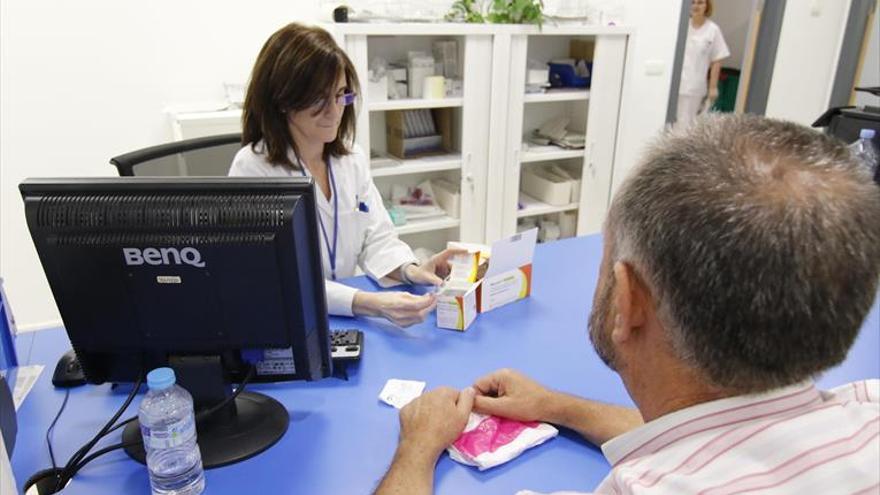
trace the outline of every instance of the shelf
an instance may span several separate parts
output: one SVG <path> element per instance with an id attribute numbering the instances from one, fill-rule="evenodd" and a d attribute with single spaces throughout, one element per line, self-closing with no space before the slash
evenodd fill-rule
<path id="1" fill-rule="evenodd" d="M 517 218 L 521 218 L 556 213 L 573 210 L 575 210 L 579 207 L 577 203 L 571 203 L 566 205 L 558 206 L 551 205 L 544 203 L 521 192 L 519 198 L 519 203 L 523 204 L 524 208 L 517 211 Z"/>
<path id="2" fill-rule="evenodd" d="M 422 157 L 413 159 L 379 158 L 371 158 L 371 173 L 374 178 L 411 174 L 461 169 L 462 163 L 461 155 L 456 153 Z"/>
<path id="3" fill-rule="evenodd" d="M 589 99 L 589 90 L 574 88 L 566 88 L 562 89 L 553 89 L 549 90 L 544 93 L 528 93 L 524 95 L 524 103 L 549 102 L 578 101 L 585 101 Z"/>
<path id="4" fill-rule="evenodd" d="M 372 102 L 367 103 L 369 111 L 409 110 L 414 109 L 439 108 L 460 107 L 463 105 L 463 98 L 460 97 L 456 98 L 428 99 L 402 99 Z"/>
<path id="5" fill-rule="evenodd" d="M 430 36 L 471 35 L 489 35 L 500 34 L 519 35 L 566 35 L 570 36 L 625 35 L 634 32 L 633 27 L 626 25 L 607 26 L 574 22 L 564 23 L 545 22 L 543 26 L 516 24 L 479 24 L 457 23 L 419 22 L 350 22 L 348 23 L 326 23 L 321 26 L 333 33 L 341 35 L 395 36 L 407 35 Z"/>
<path id="6" fill-rule="evenodd" d="M 398 235 L 403 235 L 423 232 L 448 229 L 458 227 L 461 223 L 460 219 L 456 219 L 449 217 L 442 217 L 426 220 L 409 222 L 405 225 L 396 227 L 395 229 Z"/>
<path id="7" fill-rule="evenodd" d="M 542 146 L 536 146 L 532 145 L 528 151 L 521 152 L 520 159 L 520 163 L 535 162 L 576 158 L 583 158 L 585 149 L 577 149 L 571 150 L 552 145 Z"/>

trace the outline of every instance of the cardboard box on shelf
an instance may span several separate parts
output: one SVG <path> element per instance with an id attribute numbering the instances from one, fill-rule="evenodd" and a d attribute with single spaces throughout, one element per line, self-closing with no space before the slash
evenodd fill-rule
<path id="1" fill-rule="evenodd" d="M 435 154 L 445 153 L 452 149 L 452 108 L 440 108 L 428 110 L 398 110 L 386 112 L 386 140 L 388 153 L 398 158 L 404 159 Z"/>
<path id="2" fill-rule="evenodd" d="M 569 56 L 575 59 L 592 61 L 594 52 L 594 42 L 590 40 L 578 39 L 571 39 L 569 46 Z"/>

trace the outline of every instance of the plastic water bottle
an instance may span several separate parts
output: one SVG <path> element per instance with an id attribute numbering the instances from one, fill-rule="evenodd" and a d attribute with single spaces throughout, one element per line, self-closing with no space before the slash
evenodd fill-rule
<path id="1" fill-rule="evenodd" d="M 138 416 L 142 434 L 150 480 L 153 495 L 196 495 L 203 492 L 205 484 L 201 455 L 198 447 L 192 397 L 186 390 L 176 385 L 175 372 L 170 368 L 165 367 L 152 370 L 147 376 L 148 391 L 140 405 Z"/>
<path id="2" fill-rule="evenodd" d="M 872 141 L 876 134 L 874 129 L 861 129 L 859 139 L 854 142 L 849 146 L 855 156 L 868 168 L 869 172 L 873 175 L 877 172 L 878 164 L 878 153 Z"/>

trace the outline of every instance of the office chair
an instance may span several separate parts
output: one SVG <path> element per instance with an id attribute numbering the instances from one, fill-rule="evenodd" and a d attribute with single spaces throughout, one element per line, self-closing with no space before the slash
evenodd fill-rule
<path id="1" fill-rule="evenodd" d="M 111 158 L 110 163 L 116 167 L 120 176 L 226 176 L 235 153 L 241 148 L 241 133 L 233 133 L 178 141 L 137 150 Z"/>

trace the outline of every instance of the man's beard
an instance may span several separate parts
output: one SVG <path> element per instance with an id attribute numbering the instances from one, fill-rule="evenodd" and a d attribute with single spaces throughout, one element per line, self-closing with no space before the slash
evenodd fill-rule
<path id="1" fill-rule="evenodd" d="M 589 334 L 590 340 L 597 354 L 610 369 L 618 371 L 617 357 L 611 340 L 612 302 L 615 285 L 614 276 L 609 274 L 598 281 L 597 292 L 589 321 Z"/>

